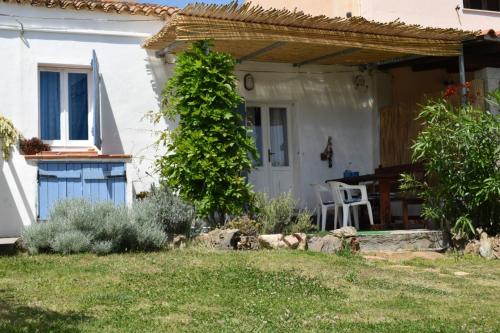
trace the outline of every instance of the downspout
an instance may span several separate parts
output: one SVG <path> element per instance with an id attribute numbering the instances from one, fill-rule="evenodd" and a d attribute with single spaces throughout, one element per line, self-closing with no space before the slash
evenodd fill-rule
<path id="1" fill-rule="evenodd" d="M 467 101 L 466 94 L 466 85 L 465 87 L 466 82 L 465 69 L 464 54 L 463 47 L 462 45 L 460 52 L 459 59 L 458 57 L 459 67 L 459 73 L 460 89 L 461 105 L 465 105 Z"/>

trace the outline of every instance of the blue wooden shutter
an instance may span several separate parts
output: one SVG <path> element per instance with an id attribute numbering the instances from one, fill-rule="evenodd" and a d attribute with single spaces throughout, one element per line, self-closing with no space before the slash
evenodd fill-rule
<path id="1" fill-rule="evenodd" d="M 38 172 L 39 174 L 39 219 L 43 220 L 47 219 L 51 208 L 52 208 L 56 201 L 67 198 L 74 197 L 81 197 L 81 172 L 81 168 L 74 164 L 66 163 L 40 163 Z"/>
<path id="2" fill-rule="evenodd" d="M 92 64 L 93 87 L 93 104 L 94 114 L 93 127 L 94 143 L 97 148 L 101 150 L 101 142 L 102 144 L 101 135 L 101 127 L 100 120 L 101 122 L 100 101 L 100 79 L 99 66 L 95 50 L 93 50 L 92 55 L 92 59 L 91 66 Z"/>
<path id="3" fill-rule="evenodd" d="M 111 201 L 118 205 L 125 204 L 125 190 L 126 180 L 124 163 L 83 163 L 83 197 L 92 202 L 107 201 Z"/>
<path id="4" fill-rule="evenodd" d="M 84 198 L 92 202 L 110 201 L 118 205 L 124 205 L 126 202 L 126 172 L 124 163 L 103 163 L 55 162 L 39 163 L 39 194 L 38 198 L 39 214 L 39 220 L 47 220 L 51 209 L 57 200 L 72 198 Z"/>

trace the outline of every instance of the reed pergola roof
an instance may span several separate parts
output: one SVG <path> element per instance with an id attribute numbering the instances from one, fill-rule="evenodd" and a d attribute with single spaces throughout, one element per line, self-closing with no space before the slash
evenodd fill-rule
<path id="1" fill-rule="evenodd" d="M 407 25 L 398 21 L 387 23 L 369 21 L 360 17 L 344 18 L 331 18 L 324 16 L 313 16 L 294 11 L 270 9 L 266 10 L 259 6 L 253 6 L 249 3 L 239 6 L 234 3 L 227 5 L 192 4 L 174 13 L 166 22 L 162 30 L 147 40 L 143 46 L 148 49 L 163 50 L 167 53 L 178 53 L 186 47 L 185 42 L 209 39 L 213 41 L 215 50 L 228 52 L 238 59 L 267 62 L 281 62 L 301 65 L 309 63 L 355 65 L 381 62 L 392 59 L 418 55 L 425 56 L 456 56 L 460 54 L 462 42 L 476 37 L 478 33 L 451 29 L 424 28 L 416 25 Z"/>

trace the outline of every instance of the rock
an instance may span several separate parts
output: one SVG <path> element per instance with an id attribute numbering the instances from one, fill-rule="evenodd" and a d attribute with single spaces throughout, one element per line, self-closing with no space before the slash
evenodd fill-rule
<path id="1" fill-rule="evenodd" d="M 174 248 L 185 248 L 186 246 L 186 240 L 187 240 L 185 235 L 176 235 L 173 239 L 171 245 Z"/>
<path id="2" fill-rule="evenodd" d="M 237 249 L 240 250 L 257 250 L 259 249 L 259 245 L 258 238 L 255 236 L 241 236 L 240 239 L 237 244 Z"/>
<path id="3" fill-rule="evenodd" d="M 196 237 L 194 242 L 201 245 L 217 249 L 226 250 L 230 250 L 237 249 L 237 245 L 240 239 L 240 231 L 237 229 L 216 229 L 208 233 L 200 235 Z"/>
<path id="4" fill-rule="evenodd" d="M 342 248 L 342 240 L 339 238 L 335 236 L 331 235 L 328 235 L 323 237 L 323 246 L 321 251 L 323 252 L 330 253 L 334 253 L 338 251 Z"/>
<path id="5" fill-rule="evenodd" d="M 357 232 L 355 228 L 353 227 L 341 227 L 343 228 L 336 229 L 332 231 L 332 234 L 337 237 L 341 238 L 354 237 L 357 235 Z"/>
<path id="6" fill-rule="evenodd" d="M 321 252 L 322 247 L 323 243 L 322 241 L 322 237 L 316 236 L 315 236 L 311 238 L 310 237 L 307 243 L 308 250 L 314 252 Z"/>
<path id="7" fill-rule="evenodd" d="M 494 259 L 495 257 L 493 250 L 493 246 L 492 239 L 488 237 L 488 235 L 484 232 L 482 232 L 480 236 L 479 254 L 483 257 L 489 259 Z"/>
<path id="8" fill-rule="evenodd" d="M 323 237 L 316 236 L 311 238 L 307 241 L 307 246 L 309 251 L 318 252 L 333 253 L 341 249 L 342 245 L 342 240 L 339 238 L 332 235 L 328 235 Z"/>
<path id="9" fill-rule="evenodd" d="M 472 240 L 465 246 L 464 253 L 472 254 L 475 255 L 479 255 L 479 251 L 480 243 L 478 240 Z"/>
<path id="10" fill-rule="evenodd" d="M 298 247 L 299 243 L 299 241 L 296 237 L 292 235 L 288 235 L 283 238 L 284 243 L 291 249 L 295 249 Z"/>
<path id="11" fill-rule="evenodd" d="M 399 230 L 386 233 L 388 234 L 364 235 L 359 235 L 356 237 L 360 243 L 360 248 L 361 252 L 394 251 L 441 251 L 445 249 L 449 246 L 449 240 L 443 232 L 439 230 Z"/>
<path id="12" fill-rule="evenodd" d="M 293 236 L 297 238 L 299 242 L 297 249 L 300 250 L 307 250 L 307 235 L 304 233 L 294 233 Z"/>
<path id="13" fill-rule="evenodd" d="M 286 245 L 283 240 L 283 235 L 281 234 L 272 234 L 268 235 L 260 235 L 258 238 L 259 243 L 260 247 L 268 249 L 276 249 L 286 247 Z"/>
<path id="14" fill-rule="evenodd" d="M 500 259 L 500 235 L 497 235 L 494 239 L 493 237 L 492 245 L 493 251 L 493 255 L 494 255 L 496 259 Z"/>

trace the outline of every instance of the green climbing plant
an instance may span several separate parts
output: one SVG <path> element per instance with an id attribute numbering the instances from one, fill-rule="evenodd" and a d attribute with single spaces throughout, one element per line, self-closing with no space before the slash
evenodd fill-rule
<path id="1" fill-rule="evenodd" d="M 158 142 L 167 148 L 168 153 L 158 158 L 157 163 L 163 182 L 179 194 L 184 199 L 193 203 L 199 216 L 206 217 L 213 223 L 223 223 L 226 214 L 240 214 L 251 200 L 252 191 L 245 178 L 244 174 L 252 168 L 251 157 L 256 158 L 256 150 L 253 141 L 248 134 L 241 115 L 234 111 L 244 102 L 237 89 L 237 82 L 234 73 L 235 61 L 231 55 L 225 53 L 210 51 L 210 42 L 200 41 L 192 44 L 189 49 L 177 57 L 174 75 L 168 80 L 163 91 L 163 108 L 155 117 L 156 123 L 165 117 L 174 120 L 178 120 L 178 125 L 173 131 L 165 130 L 160 134 Z"/>
<path id="2" fill-rule="evenodd" d="M 20 135 L 10 120 L 0 115 L 0 142 L 3 160 L 4 159 L 6 160 L 10 158 L 12 147 L 19 141 Z"/>

